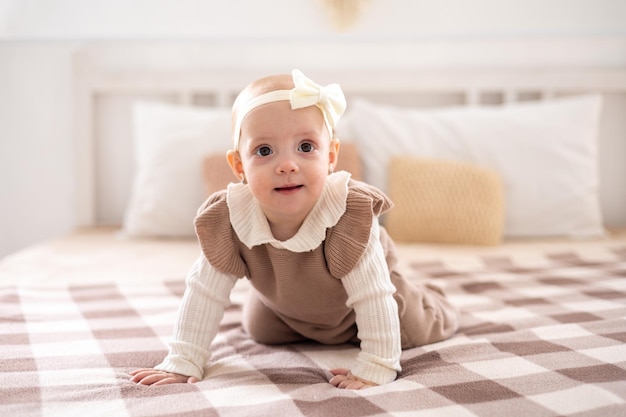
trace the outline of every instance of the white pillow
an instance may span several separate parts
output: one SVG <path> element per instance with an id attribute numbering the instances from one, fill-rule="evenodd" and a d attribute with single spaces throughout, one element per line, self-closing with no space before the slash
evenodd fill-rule
<path id="1" fill-rule="evenodd" d="M 337 129 L 339 137 L 356 141 L 360 147 L 366 181 L 386 191 L 388 163 L 392 156 L 407 155 L 456 160 L 474 163 L 498 172 L 503 180 L 505 192 L 505 236 L 552 236 L 588 237 L 604 234 L 598 193 L 597 148 L 599 118 L 602 104 L 600 96 L 581 96 L 541 102 L 520 103 L 502 107 L 451 108 L 435 110 L 425 110 L 378 105 L 361 99 L 352 100 L 349 110 Z"/>
<path id="2" fill-rule="evenodd" d="M 136 159 L 135 176 L 130 198 L 124 217 L 123 231 L 126 235 L 136 237 L 159 236 L 163 237 L 194 236 L 193 220 L 197 210 L 203 201 L 202 161 L 208 153 L 225 152 L 230 148 L 230 109 L 201 109 L 155 102 L 136 102 L 133 107 L 133 129 Z"/>

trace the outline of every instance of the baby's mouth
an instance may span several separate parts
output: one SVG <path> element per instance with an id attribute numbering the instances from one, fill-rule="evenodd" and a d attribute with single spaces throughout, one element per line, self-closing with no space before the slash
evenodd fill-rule
<path id="1" fill-rule="evenodd" d="M 280 191 L 284 192 L 288 191 L 292 191 L 300 188 L 304 186 L 302 185 L 285 185 L 287 186 L 279 187 L 275 188 L 275 190 L 280 192 Z"/>

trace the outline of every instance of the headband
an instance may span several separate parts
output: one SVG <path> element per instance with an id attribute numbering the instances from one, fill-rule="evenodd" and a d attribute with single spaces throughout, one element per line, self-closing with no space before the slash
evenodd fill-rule
<path id="1" fill-rule="evenodd" d="M 322 112 L 325 124 L 332 140 L 333 134 L 333 130 L 346 108 L 346 101 L 341 87 L 337 84 L 331 84 L 326 86 L 322 86 L 317 84 L 308 78 L 299 70 L 296 69 L 292 71 L 292 76 L 295 87 L 290 90 L 276 90 L 254 97 L 248 101 L 239 106 L 238 112 L 233 134 L 234 149 L 238 151 L 241 131 L 241 127 L 243 120 L 249 112 L 262 105 L 279 101 L 290 101 L 290 105 L 293 110 L 316 105 Z"/>

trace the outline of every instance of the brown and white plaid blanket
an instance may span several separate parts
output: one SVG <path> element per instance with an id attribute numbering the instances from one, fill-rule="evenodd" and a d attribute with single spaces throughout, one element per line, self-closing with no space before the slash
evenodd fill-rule
<path id="1" fill-rule="evenodd" d="M 571 252 L 546 254 L 547 263 L 523 267 L 506 255 L 481 258 L 481 266 L 465 270 L 453 269 L 438 261 L 410 263 L 412 278 L 438 281 L 462 311 L 461 331 L 451 340 L 403 352 L 402 361 L 403 371 L 395 383 L 358 392 L 335 389 L 328 382 L 330 368 L 352 364 L 358 350 L 352 346 L 329 347 L 312 344 L 300 344 L 270 347 L 253 343 L 242 330 L 239 321 L 243 288 L 237 288 L 214 345 L 213 363 L 207 377 L 199 383 L 149 387 L 128 382 L 130 369 L 153 366 L 164 357 L 184 285 L 182 278 L 155 285 L 100 285 L 38 286 L 3 285 L 0 289 L 0 416 L 350 416 L 412 416 L 435 415 L 472 416 L 626 416 L 626 247 L 617 247 L 603 261 L 588 261 Z"/>

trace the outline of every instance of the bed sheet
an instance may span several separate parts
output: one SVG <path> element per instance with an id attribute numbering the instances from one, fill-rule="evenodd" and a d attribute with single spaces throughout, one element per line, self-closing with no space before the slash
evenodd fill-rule
<path id="1" fill-rule="evenodd" d="M 435 245 L 399 245 L 403 269 L 412 280 L 428 280 L 443 287 L 462 313 L 459 333 L 447 341 L 402 352 L 402 371 L 395 383 L 358 392 L 338 390 L 327 383 L 331 368 L 353 364 L 358 348 L 348 345 L 330 347 L 307 343 L 271 347 L 252 342 L 240 328 L 241 306 L 248 285 L 242 280 L 235 288 L 213 347 L 213 363 L 200 383 L 150 387 L 129 383 L 128 371 L 157 364 L 165 354 L 184 287 L 184 276 L 199 252 L 193 240 L 131 240 L 120 238 L 115 230 L 88 230 L 25 250 L 0 261 L 0 415 L 39 416 L 95 415 L 116 416 L 390 416 L 451 415 L 460 416 L 530 415 L 535 416 L 625 416 L 626 410 L 626 233 L 617 233 L 610 239 L 578 242 L 555 240 L 509 242 L 499 247 L 466 247 Z"/>

